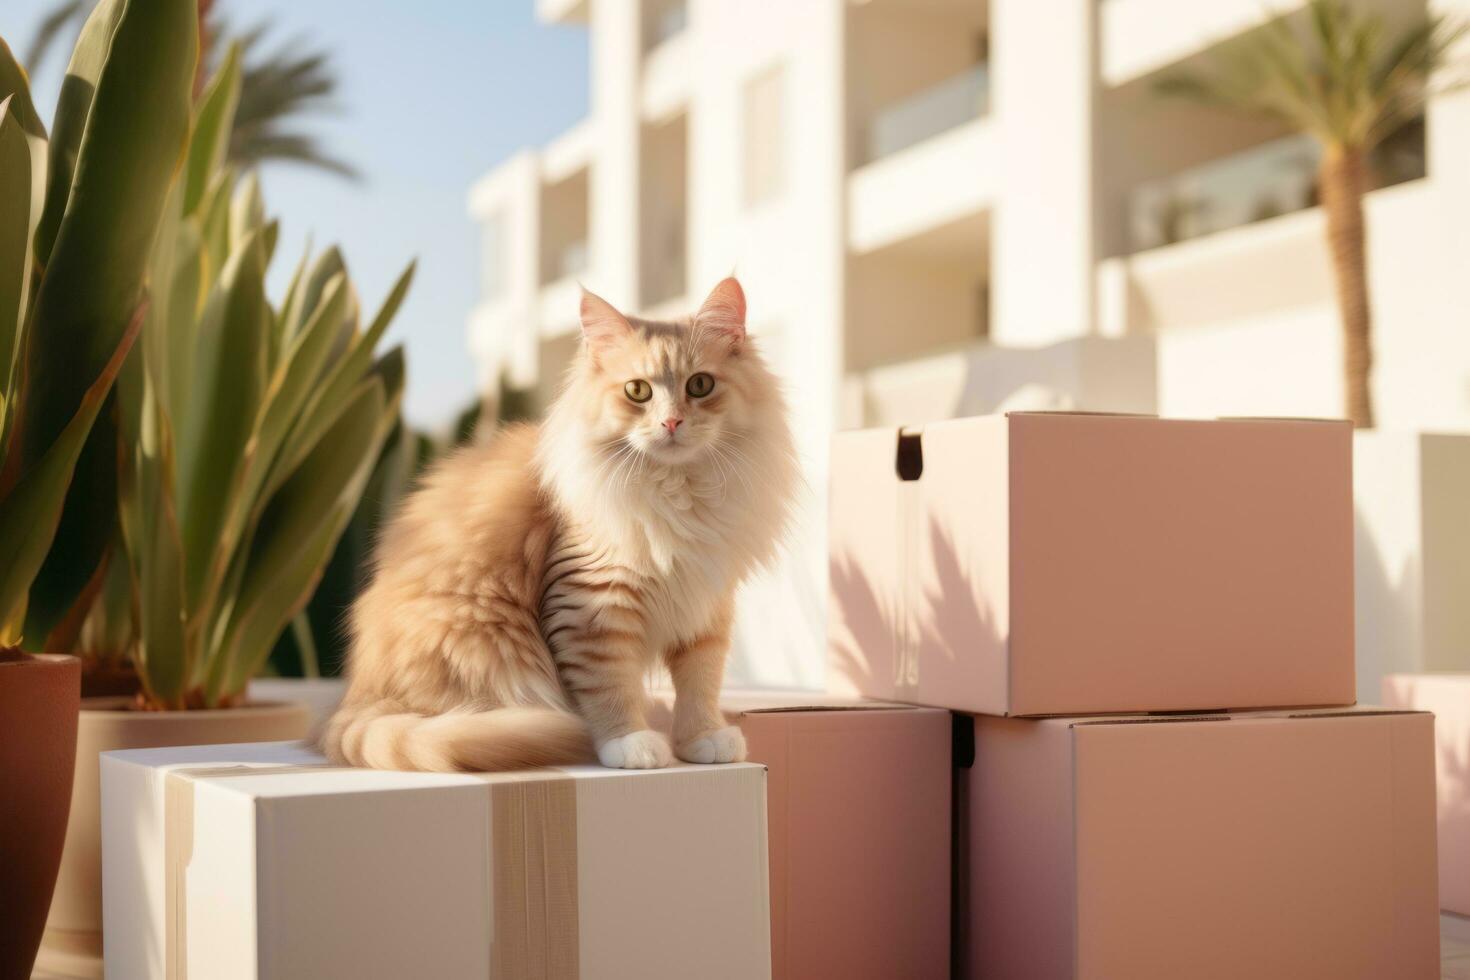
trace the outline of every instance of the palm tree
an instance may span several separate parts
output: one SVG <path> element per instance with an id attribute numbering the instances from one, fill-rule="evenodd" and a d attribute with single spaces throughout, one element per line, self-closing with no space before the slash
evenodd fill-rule
<path id="1" fill-rule="evenodd" d="M 1346 414 L 1358 428 L 1375 424 L 1370 385 L 1373 355 L 1363 196 L 1371 186 L 1370 153 L 1383 139 L 1422 113 L 1428 97 L 1459 83 L 1440 76 L 1452 45 L 1464 35 L 1466 26 L 1438 16 L 1419 16 L 1391 31 L 1378 15 L 1350 7 L 1342 0 L 1311 0 L 1304 18 L 1281 17 L 1221 48 L 1204 71 L 1180 71 L 1165 77 L 1157 87 L 1163 94 L 1188 98 L 1228 110 L 1275 120 L 1313 136 L 1321 147 L 1318 177 L 1344 340 Z"/>
<path id="2" fill-rule="evenodd" d="M 195 95 L 203 92 L 203 80 L 211 76 L 219 57 L 234 39 L 240 42 L 244 61 L 240 96 L 228 152 L 230 163 L 247 168 L 268 160 L 304 163 L 349 178 L 358 177 L 352 166 L 325 153 L 312 135 L 291 129 L 285 124 L 305 114 L 330 108 L 338 85 L 327 51 L 304 49 L 300 40 L 290 40 L 262 52 L 269 24 L 265 21 L 237 34 L 214 12 L 215 0 L 199 0 L 200 56 Z M 32 75 L 57 41 L 78 31 L 97 0 L 61 0 L 44 16 L 26 52 L 25 63 Z"/>

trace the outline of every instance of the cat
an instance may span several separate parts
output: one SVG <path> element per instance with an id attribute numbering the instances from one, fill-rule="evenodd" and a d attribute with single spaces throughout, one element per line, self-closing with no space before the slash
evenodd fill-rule
<path id="1" fill-rule="evenodd" d="M 665 323 L 632 318 L 585 289 L 580 304 L 582 343 L 563 388 L 541 424 L 505 427 L 483 446 L 460 450 L 432 468 L 386 528 L 375 550 L 372 580 L 350 610 L 349 691 L 320 738 L 323 751 L 334 762 L 380 768 L 440 771 L 491 771 L 596 759 L 612 768 L 659 768 L 673 762 L 722 763 L 745 759 L 741 730 L 725 724 L 718 705 L 738 584 L 777 556 L 790 516 L 799 473 L 781 387 L 747 332 L 745 292 L 733 276 L 717 284 L 693 318 Z M 661 661 L 676 687 L 672 741 L 646 724 L 644 677 Z"/>

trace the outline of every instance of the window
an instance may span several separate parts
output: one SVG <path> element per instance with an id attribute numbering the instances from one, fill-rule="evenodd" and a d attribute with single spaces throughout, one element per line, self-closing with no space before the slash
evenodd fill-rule
<path id="1" fill-rule="evenodd" d="M 745 86 L 742 99 L 743 143 L 742 194 L 745 206 L 753 207 L 779 197 L 784 190 L 786 159 L 786 137 L 783 107 L 785 72 L 783 66 L 777 66 L 750 79 Z"/>

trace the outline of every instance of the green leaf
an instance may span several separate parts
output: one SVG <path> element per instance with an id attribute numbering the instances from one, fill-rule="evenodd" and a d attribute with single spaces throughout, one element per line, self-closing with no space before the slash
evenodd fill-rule
<path id="1" fill-rule="evenodd" d="M 300 470 L 278 491 L 261 519 L 222 652 L 230 666 L 229 690 L 240 690 L 257 669 L 290 619 L 305 606 L 344 528 L 353 513 L 392 424 L 380 382 L 375 379 L 361 385 L 349 408 L 319 442 Z"/>
<path id="2" fill-rule="evenodd" d="M 3 38 L 0 38 L 0 99 L 12 98 L 11 112 L 23 131 L 29 136 L 44 143 L 47 137 L 45 128 L 34 107 L 29 88 L 28 76 Z M 37 198 L 45 196 L 43 191 Z"/>
<path id="3" fill-rule="evenodd" d="M 201 238 L 196 220 L 182 216 L 182 186 L 176 181 L 170 191 L 164 218 L 150 258 L 149 271 L 153 300 L 141 343 L 159 389 L 157 393 L 162 410 L 174 418 L 188 418 L 197 324 L 205 297 Z"/>
<path id="4" fill-rule="evenodd" d="M 26 137 L 13 111 L 14 95 L 0 100 L 0 200 L 6 203 L 0 213 L 0 435 L 5 431 L 14 383 L 14 367 L 28 304 L 32 260 L 31 245 L 32 160 Z"/>
<path id="5" fill-rule="evenodd" d="M 115 352 L 141 294 L 144 273 L 171 179 L 179 162 L 188 134 L 191 86 L 197 45 L 195 0 L 103 0 L 84 28 L 68 81 L 96 78 L 82 134 L 76 139 L 76 165 L 31 320 L 32 335 L 25 346 L 26 381 L 17 426 L 21 443 L 21 476 L 40 461 L 72 417 L 86 390 Z M 52 153 L 53 179 L 37 242 L 52 210 L 56 173 L 66 168 L 65 154 Z M 57 140 L 66 149 L 62 133 L 79 122 L 58 109 Z"/>
<path id="6" fill-rule="evenodd" d="M 229 167 L 215 173 L 197 213 L 204 261 L 203 274 L 205 282 L 212 282 L 217 279 L 231 251 L 229 230 L 231 202 L 235 180 L 234 171 Z"/>
<path id="7" fill-rule="evenodd" d="M 73 179 L 86 126 L 99 81 L 111 47 L 114 32 L 123 15 L 128 0 L 102 0 L 93 9 L 84 24 L 72 53 L 58 97 L 54 118 L 43 214 L 36 233 L 36 252 L 39 264 L 47 264 L 71 195 Z"/>
<path id="8" fill-rule="evenodd" d="M 318 378 L 333 338 L 332 325 L 339 322 L 345 303 L 345 280 L 340 275 L 331 282 L 317 311 L 285 354 L 272 375 L 228 497 L 227 509 L 196 609 L 196 616 L 211 616 L 238 548 L 249 549 L 250 531 L 261 510 L 260 492 L 280 449 L 289 425 L 296 419 Z"/>
<path id="9" fill-rule="evenodd" d="M 274 367 L 281 353 L 285 349 L 290 319 L 294 316 L 293 312 L 300 304 L 300 297 L 310 260 L 312 243 L 309 235 L 301 258 L 294 270 L 285 295 L 277 314 L 270 346 L 271 353 L 270 364 Z"/>
<path id="10" fill-rule="evenodd" d="M 338 275 L 346 277 L 346 267 L 339 250 L 334 246 L 324 251 L 310 267 L 301 280 L 299 288 L 293 288 L 283 309 L 284 318 L 283 341 L 288 344 L 299 334 L 318 307 L 328 284 Z"/>
<path id="11" fill-rule="evenodd" d="M 232 42 L 224 60 L 206 88 L 195 117 L 184 176 L 183 214 L 194 214 L 216 172 L 225 162 L 241 86 L 241 50 L 239 42 Z"/>
<path id="12" fill-rule="evenodd" d="M 182 708 L 197 648 L 187 630 L 183 550 L 174 498 L 175 466 L 171 421 L 158 400 L 158 385 L 145 358 L 131 357 L 118 384 L 124 443 L 132 451 L 122 464 L 119 485 L 120 521 L 138 604 L 137 644 L 133 653 L 144 690 L 156 704 Z"/>
<path id="13" fill-rule="evenodd" d="M 28 645 L 35 650 L 53 653 L 73 652 L 53 631 L 72 615 L 80 615 L 75 606 L 87 598 L 87 586 L 105 558 L 108 545 L 117 532 L 118 427 L 115 395 L 109 395 L 91 428 L 70 480 L 57 528 L 45 560 L 30 588 L 24 630 Z"/>
<path id="14" fill-rule="evenodd" d="M 229 227 L 230 249 L 235 250 L 252 233 L 262 228 L 265 223 L 263 202 L 258 176 L 252 171 L 241 180 L 236 188 L 230 206 Z"/>
<path id="15" fill-rule="evenodd" d="M 269 266 L 274 256 L 279 234 L 279 221 L 271 220 L 264 224 L 263 239 L 266 266 Z M 272 335 L 274 332 L 274 314 L 273 312 Z"/>
<path id="16" fill-rule="evenodd" d="M 136 310 L 108 361 L 84 392 L 76 411 L 36 464 L 26 471 L 0 502 L 0 623 L 14 624 L 24 605 L 33 578 L 44 562 L 59 521 L 67 487 L 90 430 L 140 330 L 144 312 L 142 306 Z M 13 645 L 20 637 L 0 636 L 0 644 Z"/>
<path id="17" fill-rule="evenodd" d="M 245 240 L 226 265 L 199 324 L 197 354 L 192 378 L 197 394 L 183 423 L 178 457 L 181 492 L 178 503 L 186 549 L 186 595 L 200 596 L 222 528 L 231 487 L 235 485 L 256 420 L 265 386 L 265 350 L 271 315 L 265 298 L 263 249 L 258 232 Z"/>
<path id="18" fill-rule="evenodd" d="M 348 401 L 354 389 L 371 366 L 374 350 L 390 325 L 409 289 L 417 264 L 411 262 L 395 283 L 367 331 L 356 338 L 344 357 L 331 367 L 322 385 L 315 391 L 288 438 L 280 459 L 272 474 L 268 492 L 273 492 L 290 474 L 310 450 L 322 433 L 334 423 Z M 389 388 L 390 396 L 397 395 Z"/>

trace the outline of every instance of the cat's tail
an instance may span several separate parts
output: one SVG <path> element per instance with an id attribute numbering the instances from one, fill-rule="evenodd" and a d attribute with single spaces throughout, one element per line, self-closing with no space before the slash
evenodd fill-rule
<path id="1" fill-rule="evenodd" d="M 438 715 L 407 713 L 390 704 L 344 705 L 329 722 L 319 739 L 322 751 L 333 763 L 382 769 L 448 772 L 463 771 L 496 771 L 590 761 L 593 757 L 590 739 L 583 721 L 573 714 L 552 708 L 513 706 L 480 711 L 455 711 Z"/>

